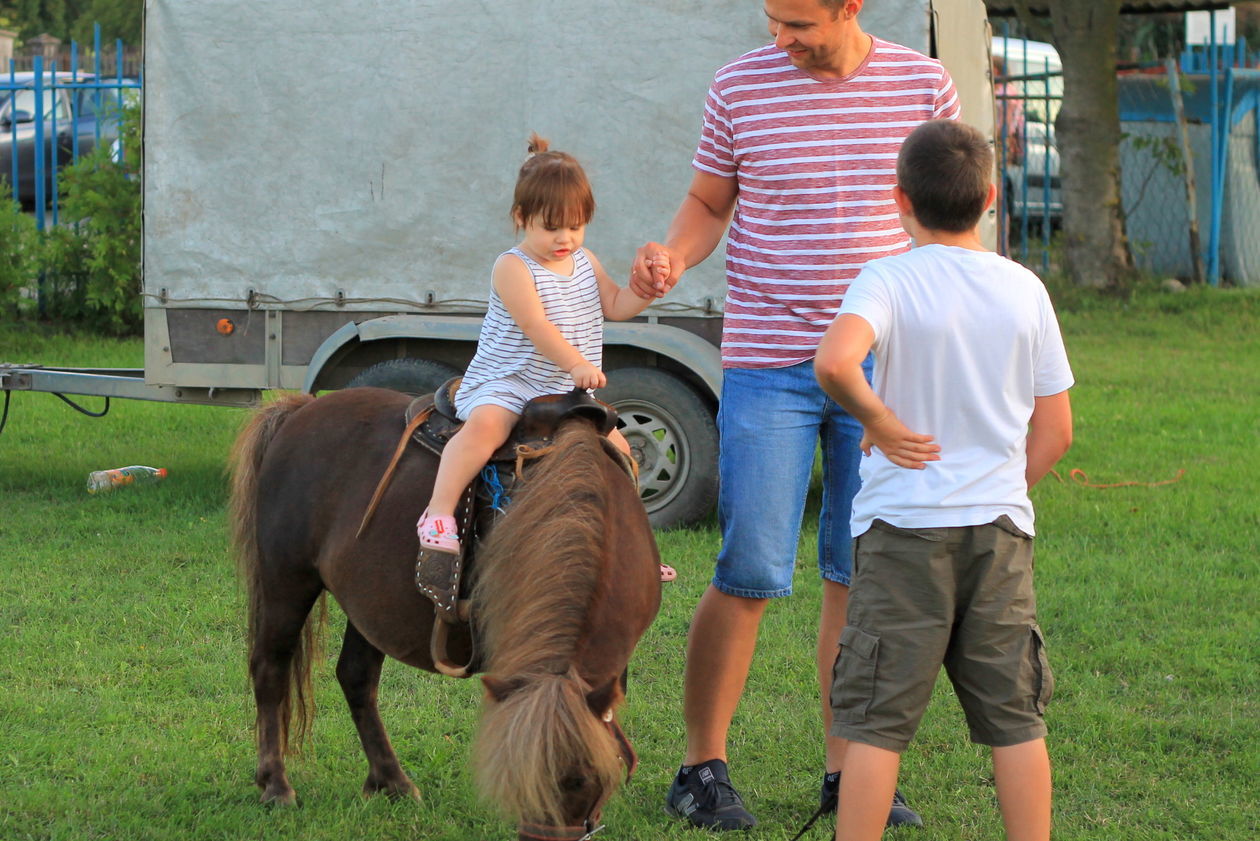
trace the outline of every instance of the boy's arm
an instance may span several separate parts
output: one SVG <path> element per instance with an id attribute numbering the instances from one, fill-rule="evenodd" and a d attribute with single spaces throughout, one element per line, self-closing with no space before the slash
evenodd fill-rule
<path id="1" fill-rule="evenodd" d="M 492 274 L 492 283 L 509 314 L 541 354 L 573 377 L 576 385 L 581 388 L 599 388 L 606 385 L 606 378 L 599 368 L 590 363 L 563 336 L 549 320 L 535 287 L 532 274 L 522 261 L 513 255 L 504 255 L 496 262 Z"/>
<path id="2" fill-rule="evenodd" d="M 621 287 L 610 278 L 595 255 L 587 249 L 587 255 L 592 265 L 598 284 L 602 313 L 606 319 L 618 321 L 629 319 L 641 313 L 654 299 L 653 297 L 642 298 L 629 287 Z M 655 259 L 668 265 L 663 256 Z"/>
<path id="3" fill-rule="evenodd" d="M 1066 453 L 1072 442 L 1072 417 L 1069 396 L 1066 390 L 1053 395 L 1035 398 L 1033 412 L 1030 419 L 1026 448 L 1027 460 L 1025 476 L 1028 488 L 1032 488 L 1059 460 Z"/>
<path id="4" fill-rule="evenodd" d="M 861 366 L 875 339 L 874 330 L 863 317 L 845 312 L 836 318 L 826 332 L 819 346 L 814 365 L 816 377 L 824 390 L 863 425 L 862 451 L 868 456 L 873 444 L 895 465 L 911 469 L 924 469 L 926 462 L 939 460 L 940 445 L 933 444 L 933 436 L 914 433 L 905 426 L 879 398 L 867 382 Z"/>

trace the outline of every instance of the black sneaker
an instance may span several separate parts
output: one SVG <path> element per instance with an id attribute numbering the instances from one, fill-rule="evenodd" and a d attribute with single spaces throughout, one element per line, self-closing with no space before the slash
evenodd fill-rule
<path id="1" fill-rule="evenodd" d="M 827 772 L 823 778 L 820 793 L 819 805 L 820 813 L 825 814 L 833 814 L 837 811 L 840 772 Z"/>
<path id="2" fill-rule="evenodd" d="M 756 825 L 756 819 L 744 808 L 742 798 L 730 782 L 727 766 L 723 760 L 714 759 L 693 766 L 689 773 L 676 775 L 667 796 L 665 810 L 669 815 L 687 820 L 695 826 L 722 831 L 747 829 Z"/>
<path id="3" fill-rule="evenodd" d="M 905 798 L 900 789 L 895 789 L 891 808 L 885 827 L 912 826 L 919 827 L 923 825 L 921 817 L 909 807 Z M 835 813 L 838 803 L 838 793 L 840 777 L 839 772 L 833 774 L 829 773 L 824 775 L 820 791 L 820 810 L 824 813 Z"/>
<path id="4" fill-rule="evenodd" d="M 886 826 L 891 827 L 906 826 L 923 827 L 921 816 L 909 807 L 905 798 L 899 789 L 895 789 L 892 804 Z"/>

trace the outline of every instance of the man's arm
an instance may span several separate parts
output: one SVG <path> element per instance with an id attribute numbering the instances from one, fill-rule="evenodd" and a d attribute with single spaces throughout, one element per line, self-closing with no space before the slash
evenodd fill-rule
<path id="1" fill-rule="evenodd" d="M 651 242 L 639 248 L 632 264 L 630 286 L 642 298 L 662 298 L 677 282 L 684 271 L 706 259 L 716 247 L 730 222 L 738 192 L 738 179 L 697 171 L 688 192 L 669 227 L 665 244 Z M 668 273 L 663 270 L 654 272 L 648 264 L 651 258 L 662 251 L 669 257 Z"/>
<path id="2" fill-rule="evenodd" d="M 1069 396 L 1066 390 L 1057 394 L 1035 398 L 1033 412 L 1030 420 L 1026 448 L 1027 460 L 1025 476 L 1028 488 L 1032 488 L 1059 460 L 1072 444 L 1073 426 Z"/>
<path id="3" fill-rule="evenodd" d="M 862 451 L 869 456 L 873 444 L 895 465 L 911 469 L 924 469 L 926 462 L 939 460 L 940 446 L 934 443 L 932 436 L 915 433 L 905 426 L 882 401 L 867 382 L 861 365 L 874 342 L 875 335 L 870 323 L 860 316 L 844 312 L 834 320 L 820 343 L 814 364 L 816 377 L 824 390 L 863 425 Z"/>

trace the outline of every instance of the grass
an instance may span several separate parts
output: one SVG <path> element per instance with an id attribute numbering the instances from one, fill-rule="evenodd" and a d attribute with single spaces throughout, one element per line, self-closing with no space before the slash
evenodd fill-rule
<path id="1" fill-rule="evenodd" d="M 242 594 L 227 553 L 223 459 L 243 414 L 239 410 L 120 401 L 99 421 L 76 414 L 51 396 L 15 393 L 0 444 L 0 826 L 2 839 L 425 839 L 508 838 L 512 829 L 476 798 L 466 764 L 479 698 L 478 686 L 388 665 L 380 702 L 402 762 L 425 795 L 420 804 L 359 797 L 366 766 L 332 674 L 336 632 L 317 680 L 320 709 L 311 750 L 289 763 L 302 806 L 292 810 L 262 808 L 253 785 L 252 706 L 244 674 Z M 1260 775 L 1260 627 L 1255 606 L 1260 575 L 1260 442 L 1260 293 L 1198 289 L 1175 296 L 1145 289 L 1123 303 L 1055 290 L 1075 373 L 1076 443 L 1060 467 L 1066 481 L 1048 480 L 1036 489 L 1040 613 L 1058 683 L 1047 717 L 1056 771 L 1056 838 L 1143 841 L 1256 838 L 1255 781 Z M 730 737 L 733 773 L 762 824 L 751 837 L 787 840 L 811 812 L 822 762 L 811 654 L 819 587 L 811 572 L 815 501 L 802 537 L 797 595 L 774 605 L 763 625 L 758 657 Z M 689 616 L 709 574 L 718 539 L 710 527 L 658 534 L 663 556 L 680 570 L 632 665 L 630 700 L 622 718 L 641 755 L 640 774 L 607 806 L 605 839 L 696 839 L 659 811 L 664 789 L 682 751 L 682 666 Z M 951 689 L 943 683 L 904 762 L 902 783 L 929 828 L 904 836 L 943 841 L 1001 838 L 986 752 L 968 743 Z M 95 339 L 0 325 L 0 360 L 70 365 L 140 365 L 140 342 Z M 168 467 L 167 482 L 90 498 L 82 488 L 89 470 L 134 463 Z M 1102 489 L 1075 483 L 1065 473 L 1073 467 L 1096 483 L 1180 481 Z"/>

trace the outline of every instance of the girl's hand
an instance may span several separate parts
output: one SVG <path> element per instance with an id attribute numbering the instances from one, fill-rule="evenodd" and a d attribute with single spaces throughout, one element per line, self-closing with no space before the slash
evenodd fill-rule
<path id="1" fill-rule="evenodd" d="M 604 387 L 607 381 L 604 373 L 596 366 L 584 360 L 573 367 L 569 372 L 578 388 L 587 389 L 595 389 Z"/>

